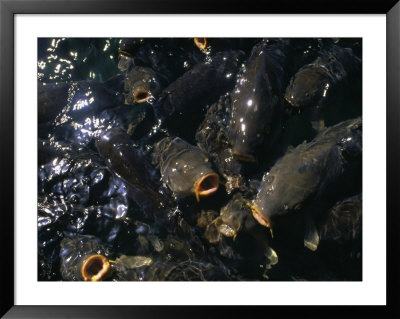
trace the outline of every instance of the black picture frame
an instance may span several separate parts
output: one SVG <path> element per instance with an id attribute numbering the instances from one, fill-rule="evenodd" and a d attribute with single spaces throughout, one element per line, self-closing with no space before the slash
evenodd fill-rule
<path id="1" fill-rule="evenodd" d="M 298 318 L 320 315 L 337 318 L 344 318 L 368 315 L 377 318 L 400 318 L 399 295 L 399 265 L 398 254 L 399 232 L 397 228 L 399 221 L 396 200 L 400 194 L 396 186 L 399 176 L 398 164 L 400 159 L 398 136 L 400 136 L 400 62 L 400 3 L 395 0 L 386 1 L 380 0 L 343 0 L 273 1 L 258 3 L 252 0 L 244 2 L 220 2 L 205 0 L 200 2 L 176 0 L 169 1 L 155 0 L 96 0 L 0 0 L 0 144 L 0 179 L 2 183 L 1 200 L 1 225 L 5 225 L 0 233 L 2 271 L 0 276 L 1 304 L 0 314 L 6 318 L 160 318 L 168 317 L 175 318 L 203 318 L 211 315 L 217 317 L 277 316 L 294 316 Z M 45 14 L 108 14 L 129 13 L 142 14 L 151 13 L 156 14 L 181 13 L 192 14 L 251 13 L 266 14 L 290 13 L 371 14 L 386 14 L 387 22 L 387 116 L 386 120 L 387 176 L 387 306 L 229 306 L 47 306 L 16 306 L 14 302 L 14 202 L 14 177 L 15 171 L 14 140 L 14 14 Z"/>

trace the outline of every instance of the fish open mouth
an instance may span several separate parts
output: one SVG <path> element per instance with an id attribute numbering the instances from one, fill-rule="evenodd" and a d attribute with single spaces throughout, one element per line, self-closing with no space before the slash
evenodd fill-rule
<path id="1" fill-rule="evenodd" d="M 82 276 L 85 281 L 98 281 L 104 278 L 104 277 L 108 272 L 110 269 L 110 264 L 107 258 L 101 255 L 92 255 L 86 260 L 82 266 L 81 271 Z"/>
<path id="2" fill-rule="evenodd" d="M 251 205 L 251 208 L 252 214 L 254 218 L 257 222 L 263 226 L 270 228 L 271 227 L 270 222 L 268 219 L 263 216 L 259 210 L 255 205 Z"/>
<path id="3" fill-rule="evenodd" d="M 214 173 L 210 173 L 203 176 L 196 182 L 195 191 L 196 198 L 199 203 L 200 197 L 201 196 L 208 196 L 214 193 L 218 190 L 219 184 L 219 178 L 218 174 Z"/>
<path id="4" fill-rule="evenodd" d="M 257 162 L 256 158 L 252 155 L 248 154 L 244 154 L 235 152 L 232 152 L 232 156 L 236 159 L 243 162 L 249 162 L 253 163 Z"/>
<path id="5" fill-rule="evenodd" d="M 146 90 L 143 89 L 139 89 L 134 92 L 133 99 L 135 103 L 142 103 L 148 101 L 151 96 L 150 92 Z"/>
<path id="6" fill-rule="evenodd" d="M 119 50 L 118 53 L 118 57 L 122 56 L 131 57 L 132 57 L 132 55 L 126 51 L 122 50 Z"/>
<path id="7" fill-rule="evenodd" d="M 285 95 L 284 98 L 290 105 L 294 107 L 299 108 L 299 104 L 295 103 L 295 102 Z"/>
<path id="8" fill-rule="evenodd" d="M 201 50 L 204 50 L 207 46 L 207 38 L 194 38 L 194 42 L 197 47 Z"/>

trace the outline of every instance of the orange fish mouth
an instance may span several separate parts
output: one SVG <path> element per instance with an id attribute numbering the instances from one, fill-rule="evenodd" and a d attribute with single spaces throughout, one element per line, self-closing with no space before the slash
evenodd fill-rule
<path id="1" fill-rule="evenodd" d="M 236 159 L 243 162 L 256 163 L 257 161 L 255 157 L 253 155 L 240 153 L 234 152 L 232 152 L 232 156 Z"/>
<path id="2" fill-rule="evenodd" d="M 151 95 L 149 91 L 143 89 L 139 89 L 135 91 L 133 95 L 133 101 L 136 103 L 142 103 L 147 101 L 150 99 Z"/>
<path id="3" fill-rule="evenodd" d="M 270 221 L 262 215 L 258 208 L 253 204 L 254 205 L 251 205 L 252 214 L 254 218 L 257 222 L 263 226 L 270 228 L 271 226 Z"/>
<path id="4" fill-rule="evenodd" d="M 104 277 L 108 272 L 110 269 L 110 264 L 107 258 L 101 255 L 91 255 L 84 263 L 82 266 L 81 271 L 82 276 L 85 281 L 99 281 L 104 278 Z"/>
<path id="5" fill-rule="evenodd" d="M 207 46 L 207 38 L 203 37 L 205 38 L 194 38 L 194 42 L 197 47 L 201 50 L 204 50 Z"/>
<path id="6" fill-rule="evenodd" d="M 218 190 L 219 184 L 219 178 L 218 174 L 214 173 L 210 173 L 201 177 L 196 183 L 195 190 L 196 199 L 199 203 L 200 197 L 201 196 L 208 196 L 214 193 Z"/>

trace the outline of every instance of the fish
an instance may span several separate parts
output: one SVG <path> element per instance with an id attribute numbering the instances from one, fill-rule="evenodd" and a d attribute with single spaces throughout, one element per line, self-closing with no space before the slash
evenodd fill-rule
<path id="1" fill-rule="evenodd" d="M 145 67 L 136 66 L 132 66 L 126 73 L 125 78 L 124 85 L 126 93 L 125 94 L 125 104 L 139 103 L 148 102 L 152 99 L 156 99 L 161 91 L 162 87 L 161 79 L 159 77 L 151 68 Z"/>
<path id="2" fill-rule="evenodd" d="M 79 235 L 72 237 L 67 237 L 62 240 L 60 246 L 60 255 L 61 263 L 60 270 L 63 280 L 82 281 L 101 281 L 107 279 L 112 273 L 108 257 L 110 254 L 109 248 L 104 245 L 101 241 L 94 236 L 90 235 Z"/>
<path id="3" fill-rule="evenodd" d="M 144 38 L 122 38 L 119 41 L 118 53 L 121 55 L 131 56 L 135 54 L 141 46 L 145 43 L 146 39 Z"/>
<path id="4" fill-rule="evenodd" d="M 362 214 L 362 195 L 358 194 L 344 199 L 336 203 L 329 211 L 326 217 L 318 224 L 320 240 L 328 240 L 335 241 L 340 243 L 361 238 Z"/>
<path id="5" fill-rule="evenodd" d="M 343 48 L 333 44 L 328 48 L 322 49 L 319 56 L 312 63 L 304 65 L 291 78 L 286 90 L 284 97 L 287 102 L 294 107 L 303 110 L 307 110 L 310 114 L 311 119 L 316 130 L 320 131 L 325 128 L 324 118 L 323 114 L 329 100 L 338 95 L 338 90 L 347 91 L 349 95 L 354 95 L 354 91 L 361 91 L 354 88 L 360 83 L 361 75 L 361 60 L 353 52 L 351 48 Z M 336 109 L 336 112 L 341 111 Z"/>
<path id="6" fill-rule="evenodd" d="M 256 222 L 252 216 L 251 207 L 251 202 L 240 193 L 236 193 L 225 206 L 221 208 L 219 216 L 217 217 L 206 226 L 204 233 L 204 237 L 212 244 L 216 246 L 222 256 L 235 261 L 236 267 L 247 269 L 252 268 L 254 272 L 260 272 L 260 265 L 265 265 L 265 272 L 270 269 L 278 263 L 278 256 L 274 249 L 271 247 L 270 242 L 264 228 Z"/>
<path id="7" fill-rule="evenodd" d="M 281 113 L 282 105 L 280 97 L 282 92 L 284 71 L 286 57 L 285 56 L 283 43 L 270 44 L 266 41 L 262 41 L 254 47 L 249 58 L 244 65 L 237 77 L 236 85 L 231 94 L 232 102 L 232 114 L 229 126 L 229 141 L 232 146 L 232 155 L 239 160 L 246 162 L 256 162 L 255 152 L 272 131 L 272 126 L 279 122 L 278 115 Z"/>
<path id="8" fill-rule="evenodd" d="M 118 69 L 123 72 L 125 72 L 129 70 L 133 65 L 134 67 L 134 57 L 133 59 L 134 52 L 136 52 L 139 47 L 143 44 L 144 39 L 140 38 L 123 38 L 119 40 L 118 55 Z"/>
<path id="9" fill-rule="evenodd" d="M 197 48 L 193 48 L 193 42 L 188 38 L 124 38 L 120 40 L 119 49 L 119 69 L 127 71 L 130 65 L 141 66 L 151 68 L 159 75 L 161 79 L 167 83 L 171 83 L 195 65 L 204 61 L 205 57 Z"/>
<path id="10" fill-rule="evenodd" d="M 240 193 L 236 193 L 227 204 L 221 208 L 219 217 L 214 220 L 213 223 L 217 223 L 219 232 L 226 237 L 233 237 L 233 239 L 245 235 L 251 238 L 253 244 L 257 243 L 261 248 L 263 250 L 270 246 L 269 245 L 268 240 L 262 228 L 252 217 L 252 206 L 251 201 L 247 199 Z"/>
<path id="11" fill-rule="evenodd" d="M 229 93 L 228 95 L 221 96 L 218 102 L 211 105 L 208 110 L 203 121 L 199 126 L 195 134 L 195 138 L 200 149 L 209 154 L 209 156 L 216 167 L 221 177 L 223 177 L 226 190 L 228 194 L 232 193 L 235 189 L 239 189 L 243 190 L 245 187 L 245 182 L 241 172 L 242 167 L 242 163 L 232 156 L 232 151 L 228 139 L 228 124 L 231 108 L 231 101 Z"/>
<path id="12" fill-rule="evenodd" d="M 313 211 L 318 211 L 318 204 L 325 202 L 329 199 L 330 195 L 339 194 L 346 189 L 345 177 L 352 174 L 361 178 L 362 126 L 361 117 L 342 122 L 327 129 L 310 142 L 301 144 L 278 160 L 268 172 L 264 174 L 260 188 L 252 204 L 252 215 L 263 226 L 273 228 L 273 220 L 279 216 L 283 216 L 300 210 L 312 200 L 316 207 Z M 330 193 L 329 190 L 336 190 Z"/>
<path id="13" fill-rule="evenodd" d="M 208 196 L 216 192 L 219 186 L 219 175 L 214 171 L 207 155 L 197 147 L 192 145 L 178 137 L 167 137 L 156 143 L 153 155 L 154 161 L 159 166 L 162 180 L 178 198 L 183 198 L 194 194 L 198 202 L 202 196 Z"/>
<path id="14" fill-rule="evenodd" d="M 239 232 L 246 228 L 247 219 L 250 218 L 250 224 L 253 220 L 251 217 L 251 209 L 248 201 L 244 198 L 238 194 L 235 194 L 231 200 L 229 201 L 227 205 L 221 208 L 220 215 L 214 222 L 218 221 L 217 222 L 218 226 L 218 231 L 222 234 L 227 237 L 231 237 L 236 238 Z"/>
<path id="15" fill-rule="evenodd" d="M 362 237 L 362 194 L 361 193 L 342 199 L 334 204 L 322 218 L 320 218 L 317 224 L 317 232 L 319 240 L 314 250 L 317 255 L 326 263 L 339 272 L 344 280 L 362 280 L 362 256 L 363 252 Z"/>
<path id="16" fill-rule="evenodd" d="M 228 246 L 228 243 L 223 239 L 230 238 L 236 241 L 237 236 L 244 231 L 250 230 L 248 232 L 253 234 L 254 219 L 251 216 L 251 209 L 249 204 L 248 206 L 248 201 L 243 198 L 239 193 L 236 193 L 229 202 L 225 206 L 221 208 L 219 215 L 205 225 L 204 237 L 212 244 L 218 244 L 221 249 L 224 246 Z M 211 214 L 208 218 L 212 216 Z"/>
<path id="17" fill-rule="evenodd" d="M 167 209 L 171 208 L 171 203 L 167 198 L 158 192 L 159 185 L 158 184 L 159 176 L 157 171 L 146 158 L 142 151 L 136 147 L 133 141 L 126 132 L 119 128 L 113 128 L 102 133 L 96 143 L 96 147 L 99 153 L 105 160 L 108 166 L 121 178 L 128 183 L 131 197 L 146 210 L 150 212 L 159 213 L 161 217 Z"/>
<path id="18" fill-rule="evenodd" d="M 178 78 L 164 89 L 154 107 L 157 117 L 164 121 L 181 112 L 186 111 L 193 114 L 208 103 L 213 102 L 221 95 L 231 90 L 235 82 L 236 70 L 244 55 L 244 51 L 226 51 L 217 53 L 210 61 L 198 64 Z"/>

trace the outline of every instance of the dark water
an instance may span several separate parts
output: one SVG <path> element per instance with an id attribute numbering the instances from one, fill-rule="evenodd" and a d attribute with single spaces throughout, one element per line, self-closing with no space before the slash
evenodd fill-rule
<path id="1" fill-rule="evenodd" d="M 104 81 L 119 73 L 118 66 L 118 39 L 114 39 L 110 38 L 106 39 L 98 38 L 91 39 L 81 38 L 47 38 L 49 39 L 40 38 L 38 41 L 38 80 L 45 83 L 86 80 Z"/>
<path id="2" fill-rule="evenodd" d="M 80 38 L 38 39 L 38 86 L 45 84 L 43 99 L 39 93 L 38 242 L 38 280 L 82 280 L 81 265 L 87 256 L 101 254 L 111 261 L 112 272 L 105 280 L 335 280 L 362 280 L 361 229 L 349 231 L 353 218 L 342 225 L 333 223 L 332 235 L 321 241 L 316 252 L 304 247 L 305 217 L 303 207 L 300 213 L 284 217 L 272 233 L 254 221 L 248 208 L 243 208 L 239 219 L 240 229 L 234 237 L 225 236 L 207 225 L 216 225 L 221 209 L 237 196 L 251 202 L 261 186 L 261 178 L 283 155 L 302 143 L 312 141 L 317 135 L 308 110 L 293 108 L 282 98 L 291 78 L 303 66 L 316 60 L 321 54 L 321 49 L 333 44 L 350 49 L 361 60 L 362 46 L 361 39 L 291 39 L 285 70 L 281 78 L 284 88 L 279 99 L 283 106 L 273 147 L 259 150 L 259 159 L 256 164 L 243 163 L 239 170 L 244 180 L 243 188 L 231 189 L 220 186 L 216 193 L 197 202 L 194 196 L 175 196 L 160 178 L 159 168 L 151 164 L 156 142 L 167 136 L 179 136 L 196 146 L 195 132 L 202 122 L 207 111 L 218 98 L 233 90 L 233 86 L 198 108 L 172 115 L 164 126 L 152 133 L 157 116 L 152 109 L 159 105 L 158 95 L 146 103 L 127 102 L 126 70 L 120 62 L 119 48 L 130 51 L 132 56 L 131 66 L 148 67 L 156 72 L 157 82 L 162 88 L 166 88 L 200 63 L 209 63 L 219 51 L 241 49 L 243 55 L 235 73 L 248 61 L 252 48 L 262 39 L 244 39 L 240 41 L 216 41 L 204 52 L 194 46 L 192 39 L 148 39 L 127 50 L 119 38 Z M 155 181 L 155 192 L 168 201 L 169 206 L 160 212 L 152 207 L 141 193 L 137 194 L 132 182 L 112 165 L 109 158 L 99 153 L 98 140 L 102 133 L 117 127 L 127 133 L 133 146 L 140 150 L 143 161 L 149 164 L 146 169 Z M 324 110 L 325 127 L 329 127 L 339 123 L 362 115 L 361 92 L 361 73 L 358 81 L 337 85 Z M 361 193 L 361 176 L 349 177 L 352 186 L 327 197 L 329 204 L 317 206 L 326 213 L 343 200 Z M 222 122 L 229 120 L 230 111 L 221 109 Z M 356 209 L 351 205 L 345 211 L 354 216 Z M 48 102 L 51 109 L 40 107 Z M 270 38 L 271 45 L 279 40 Z"/>

